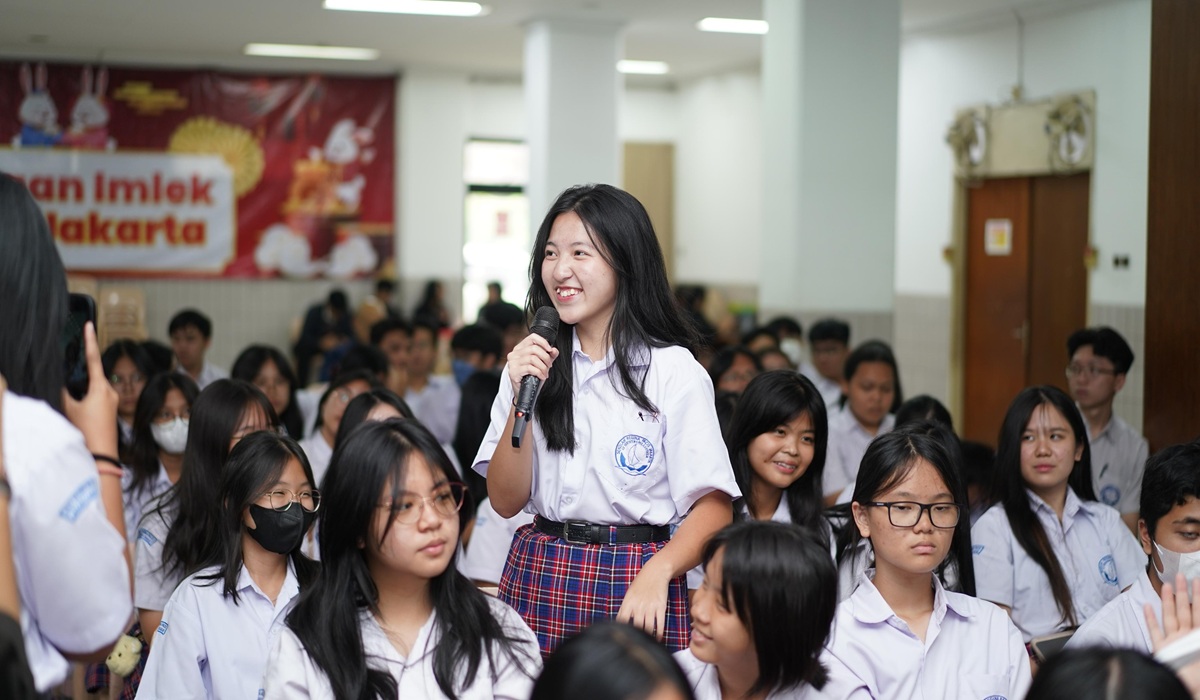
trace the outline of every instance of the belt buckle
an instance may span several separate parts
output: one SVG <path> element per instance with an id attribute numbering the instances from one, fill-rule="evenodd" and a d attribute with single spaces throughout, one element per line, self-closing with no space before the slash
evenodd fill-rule
<path id="1" fill-rule="evenodd" d="M 563 535 L 563 539 L 569 543 L 574 544 L 592 544 L 587 538 L 588 530 L 590 527 L 590 522 L 579 520 L 568 520 L 564 522 Z M 572 537 L 572 528 L 576 528 L 576 531 L 582 539 L 577 539 Z"/>

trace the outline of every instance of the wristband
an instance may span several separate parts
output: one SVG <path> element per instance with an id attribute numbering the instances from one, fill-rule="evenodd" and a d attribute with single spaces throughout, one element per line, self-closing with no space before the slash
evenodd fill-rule
<path id="1" fill-rule="evenodd" d="M 97 469 L 101 475 L 118 476 L 123 476 L 123 469 L 121 463 L 116 459 L 110 456 L 92 453 L 92 457 L 97 463 Z"/>

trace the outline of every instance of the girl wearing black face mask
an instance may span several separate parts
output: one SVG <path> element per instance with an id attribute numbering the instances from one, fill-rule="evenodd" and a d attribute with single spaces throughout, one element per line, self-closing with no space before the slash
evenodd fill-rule
<path id="1" fill-rule="evenodd" d="M 242 438 L 230 453 L 222 472 L 218 497 L 223 509 L 217 522 L 219 550 L 199 571 L 182 582 L 166 605 L 139 688 L 139 697 L 258 697 L 267 657 L 292 599 L 315 578 L 318 565 L 301 554 L 301 543 L 321 503 L 305 453 L 294 440 L 274 432 L 260 431 Z"/>

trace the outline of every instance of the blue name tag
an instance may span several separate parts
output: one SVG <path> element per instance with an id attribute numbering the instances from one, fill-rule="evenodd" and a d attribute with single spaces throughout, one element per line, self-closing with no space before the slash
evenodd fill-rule
<path id="1" fill-rule="evenodd" d="M 165 636 L 169 625 L 167 621 L 161 621 L 157 629 L 156 633 L 161 636 Z"/>
<path id="2" fill-rule="evenodd" d="M 74 491 L 59 511 L 59 517 L 72 523 L 76 522 L 85 509 L 98 498 L 98 478 L 89 478 Z"/>
<path id="3" fill-rule="evenodd" d="M 153 545 L 157 543 L 157 539 L 150 531 L 145 528 L 139 528 L 137 535 L 137 539 L 149 545 Z"/>

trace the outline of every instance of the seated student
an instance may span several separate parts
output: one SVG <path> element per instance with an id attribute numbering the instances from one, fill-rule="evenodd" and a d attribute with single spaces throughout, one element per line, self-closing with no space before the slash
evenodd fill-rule
<path id="1" fill-rule="evenodd" d="M 713 383 L 714 390 L 719 392 L 725 391 L 739 394 L 743 392 L 751 380 L 762 372 L 762 366 L 757 355 L 744 346 L 739 346 L 726 347 L 717 352 L 709 368 L 709 375 Z"/>
<path id="2" fill-rule="evenodd" d="M 1055 386 L 1036 386 L 1025 389 L 1011 402 L 1000 431 L 992 494 L 995 502 L 971 528 L 979 597 L 1008 608 L 1025 641 L 1079 626 L 1136 580 L 1145 565 L 1143 556 L 1115 510 L 1095 500 L 1091 475 L 1090 455 L 1082 418 L 1068 396 Z"/>
<path id="3" fill-rule="evenodd" d="M 840 405 L 843 391 L 844 365 L 849 354 L 850 328 L 845 322 L 836 319 L 828 318 L 817 322 L 809 329 L 808 340 L 812 361 L 800 363 L 799 371 L 813 381 L 822 395 L 830 412 Z"/>
<path id="4" fill-rule="evenodd" d="M 411 350 L 409 357 L 409 381 L 407 390 L 403 397 L 419 420 L 437 437 L 439 443 L 452 443 L 460 399 L 460 389 L 453 377 L 434 374 L 438 351 L 438 328 L 426 322 L 413 322 Z"/>
<path id="5" fill-rule="evenodd" d="M 760 363 L 764 371 L 783 370 L 795 371 L 795 366 L 784 352 L 784 351 L 778 348 L 767 348 L 758 354 Z"/>
<path id="6" fill-rule="evenodd" d="M 482 593 L 454 567 L 459 526 L 457 515 L 465 490 L 433 436 L 419 422 L 392 420 L 362 424 L 337 450 L 324 483 L 319 535 L 324 569 L 314 585 L 302 593 L 269 660 L 264 683 L 264 698 L 499 698 L 525 700 L 541 665 L 535 636 L 515 612 L 505 604 Z"/>
<path id="7" fill-rule="evenodd" d="M 128 339 L 118 339 L 110 344 L 101 357 L 106 378 L 117 392 L 119 399 L 117 412 L 120 442 L 119 451 L 123 458 L 132 441 L 133 421 L 139 397 L 146 386 L 147 381 L 155 374 L 152 362 L 138 343 Z"/>
<path id="8" fill-rule="evenodd" d="M 299 386 L 303 387 L 308 385 L 313 360 L 320 357 L 322 361 L 318 381 L 327 381 L 334 362 L 353 344 L 353 331 L 346 294 L 341 289 L 334 289 L 329 294 L 325 302 L 312 305 L 307 309 L 301 330 L 293 349 L 296 360 L 296 370 Z"/>
<path id="9" fill-rule="evenodd" d="M 995 459 L 995 451 L 988 445 L 974 441 L 962 440 L 961 445 L 963 460 L 963 470 L 967 485 L 971 525 L 973 526 L 992 503 L 991 488 Z"/>
<path id="10" fill-rule="evenodd" d="M 490 326 L 502 335 L 502 357 L 506 357 L 513 349 L 529 332 L 526 321 L 526 314 L 522 308 L 512 303 L 501 301 L 496 304 L 489 304 L 479 310 L 478 322 L 482 325 Z"/>
<path id="11" fill-rule="evenodd" d="M 695 700 L 690 684 L 667 650 L 646 633 L 627 624 L 606 620 L 596 622 L 566 641 L 547 659 L 545 667 L 534 687 L 530 700 L 682 700 Z"/>
<path id="12" fill-rule="evenodd" d="M 261 698 L 261 683 L 268 654 L 283 625 L 284 614 L 294 597 L 314 580 L 319 566 L 301 554 L 302 538 L 317 514 L 321 496 L 313 486 L 313 475 L 302 450 L 293 439 L 268 430 L 248 434 L 233 448 L 223 468 L 216 496 L 218 515 L 215 520 L 217 547 L 210 551 L 197 572 L 184 579 L 166 604 L 138 691 L 138 698 Z"/>
<path id="13" fill-rule="evenodd" d="M 869 445 L 876 437 L 891 430 L 895 424 L 894 412 L 904 403 L 897 364 L 890 346 L 880 341 L 868 341 L 854 350 L 846 360 L 844 367 L 846 402 L 841 408 L 829 411 L 829 439 L 823 485 L 826 505 L 833 505 L 848 487 L 852 490 L 859 464 Z"/>
<path id="14" fill-rule="evenodd" d="M 750 521 L 729 525 L 709 539 L 703 554 L 704 581 L 691 602 L 692 633 L 689 647 L 673 654 L 700 700 L 713 700 L 768 697 L 777 700 L 826 697 L 827 670 L 820 659 L 837 608 L 837 574 L 825 542 L 817 538 L 816 533 L 776 522 Z"/>
<path id="15" fill-rule="evenodd" d="M 212 333 L 212 322 L 207 316 L 194 309 L 186 309 L 173 316 L 169 324 L 168 332 L 176 359 L 176 371 L 187 374 L 195 382 L 201 391 L 214 381 L 229 377 L 228 373 L 207 361 L 205 355 L 211 343 Z"/>
<path id="16" fill-rule="evenodd" d="M 516 533 L 521 526 L 533 523 L 535 515 L 522 511 L 510 518 L 502 518 L 491 505 L 490 500 L 486 498 L 478 504 L 471 528 L 470 537 L 458 562 L 459 572 L 479 585 L 498 586 Z"/>
<path id="17" fill-rule="evenodd" d="M 390 304 L 395 290 L 395 283 L 389 279 L 378 279 L 375 284 L 373 292 L 367 295 L 359 305 L 354 315 L 353 324 L 354 331 L 357 342 L 364 344 L 371 343 L 371 329 L 378 323 L 386 319 L 399 319 L 399 312 Z"/>
<path id="18" fill-rule="evenodd" d="M 128 541 L 134 542 L 142 516 L 153 502 L 180 479 L 189 430 L 191 409 L 199 394 L 196 384 L 187 376 L 176 373 L 156 375 L 147 385 L 137 404 L 133 425 L 133 439 L 125 461 L 126 468 L 122 481 Z"/>
<path id="19" fill-rule="evenodd" d="M 459 465 L 470 464 L 484 439 L 490 423 L 490 414 L 491 406 L 499 390 L 501 379 L 498 374 L 478 372 L 467 379 L 461 389 L 461 397 L 451 454 Z M 472 497 L 472 503 L 479 507 L 488 497 L 486 479 L 471 469 L 465 469 L 464 480 Z M 506 545 L 503 558 L 508 554 Z"/>
<path id="20" fill-rule="evenodd" d="M 1063 700 L 1077 698 L 1094 698 L 1106 700 L 1190 700 L 1194 698 L 1180 678 L 1166 666 L 1147 655 L 1130 651 L 1098 648 L 1068 650 L 1054 656 L 1041 667 L 1024 700 Z"/>
<path id="21" fill-rule="evenodd" d="M 1176 574 L 1181 572 L 1189 583 L 1200 575 L 1200 526 L 1200 442 L 1164 448 L 1147 462 L 1142 483 L 1139 528 L 1140 543 L 1147 557 L 1146 567 L 1126 590 L 1107 604 L 1085 622 L 1068 642 L 1067 647 L 1102 646 L 1130 648 L 1149 654 L 1153 651 L 1151 636 L 1145 622 L 1144 607 L 1149 604 L 1159 618 L 1162 614 L 1160 598 L 1163 583 L 1174 583 Z"/>
<path id="22" fill-rule="evenodd" d="M 384 386 L 399 396 L 404 396 L 408 386 L 408 367 L 411 350 L 412 334 L 411 326 L 399 319 L 389 318 L 372 325 L 370 333 L 370 344 L 383 352 L 388 362 L 388 368 Z"/>
<path id="23" fill-rule="evenodd" d="M 767 322 L 764 328 L 778 339 L 778 348 L 788 359 L 789 364 L 792 369 L 798 368 L 803 360 L 804 350 L 804 338 L 803 327 L 796 318 L 785 316 L 778 316 Z"/>
<path id="24" fill-rule="evenodd" d="M 151 375 L 169 372 L 174 369 L 175 358 L 174 353 L 169 345 L 155 340 L 148 340 L 141 341 L 140 347 L 150 361 L 152 370 Z"/>
<path id="25" fill-rule="evenodd" d="M 780 339 L 774 330 L 763 327 L 757 327 L 742 336 L 740 345 L 756 355 L 768 349 L 778 349 Z"/>
<path id="26" fill-rule="evenodd" d="M 1134 361 L 1134 354 L 1126 341 L 1113 329 L 1106 327 L 1080 329 L 1072 334 L 1067 342 L 1069 362 L 1066 370 L 1070 392 L 1084 418 L 1092 459 L 1093 486 L 1100 501 L 1117 509 L 1127 526 L 1136 533 L 1142 475 L 1149 452 L 1146 439 L 1112 411 L 1115 394 L 1123 388 L 1127 374 Z"/>
<path id="27" fill-rule="evenodd" d="M 272 346 L 262 345 L 251 345 L 244 349 L 235 360 L 231 372 L 233 378 L 252 383 L 261 390 L 269 400 L 287 434 L 298 441 L 305 436 L 306 412 L 316 413 L 316 405 L 304 406 L 298 391 L 298 382 L 289 362 L 282 352 Z"/>
<path id="28" fill-rule="evenodd" d="M 857 536 L 871 540 L 875 567 L 864 572 L 854 593 L 839 605 L 828 653 L 842 664 L 831 669 L 835 683 L 862 684 L 872 698 L 1021 698 L 1030 681 L 1030 666 L 1021 636 L 1003 610 L 973 596 L 977 579 L 972 569 L 970 530 L 965 517 L 966 489 L 954 457 L 956 439 L 947 429 L 934 423 L 912 423 L 872 441 L 862 461 L 851 506 Z M 963 594 L 946 590 L 938 573 L 953 565 Z"/>
<path id="29" fill-rule="evenodd" d="M 456 331 L 451 340 L 452 373 L 460 389 L 471 375 L 478 371 L 497 373 L 502 366 L 503 341 L 498 331 L 487 326 L 476 324 L 466 326 Z"/>
<path id="30" fill-rule="evenodd" d="M 375 376 L 367 371 L 356 370 L 339 374 L 328 386 L 318 402 L 317 422 L 311 434 L 299 443 L 308 458 L 318 484 L 322 481 L 333 453 L 341 420 L 348 404 L 356 397 L 378 386 Z"/>

